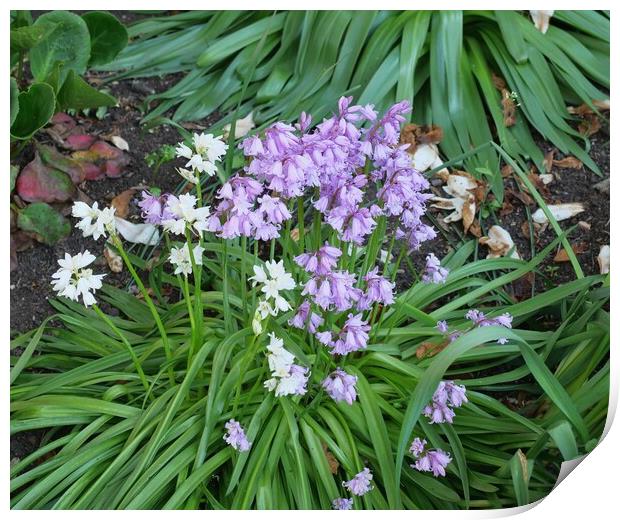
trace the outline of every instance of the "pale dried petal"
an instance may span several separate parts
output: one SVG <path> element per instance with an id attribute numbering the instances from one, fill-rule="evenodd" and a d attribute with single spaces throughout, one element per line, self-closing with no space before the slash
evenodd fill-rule
<path id="1" fill-rule="evenodd" d="M 413 167 L 418 171 L 422 172 L 442 164 L 436 144 L 420 144 L 415 151 L 412 158 Z"/>
<path id="2" fill-rule="evenodd" d="M 489 251 L 487 258 L 496 258 L 506 256 L 514 246 L 514 242 L 509 232 L 504 229 L 501 226 L 495 225 L 489 229 L 488 236 L 482 237 L 479 239 L 479 243 L 488 247 Z M 511 258 L 519 259 L 520 257 L 516 249 L 516 247 L 510 255 Z"/>
<path id="3" fill-rule="evenodd" d="M 600 274 L 605 274 L 609 273 L 610 269 L 610 245 L 603 245 L 600 249 L 599 255 L 597 257 L 598 265 L 599 263 Z"/>
<path id="4" fill-rule="evenodd" d="M 565 204 L 549 205 L 547 207 L 556 220 L 560 221 L 568 219 L 586 210 L 585 209 L 582 203 L 563 203 Z M 544 224 L 548 222 L 547 216 L 540 207 L 532 216 L 533 221 L 539 224 Z"/>
<path id="5" fill-rule="evenodd" d="M 544 185 L 548 185 L 549 184 L 554 180 L 554 178 L 553 174 L 541 174 L 540 173 L 539 178 Z"/>
<path id="6" fill-rule="evenodd" d="M 123 262 L 122 257 L 106 244 L 104 247 L 104 256 L 111 271 L 115 273 L 120 273 L 123 269 Z"/>
<path id="7" fill-rule="evenodd" d="M 443 188 L 445 192 L 454 197 L 458 197 L 464 199 L 468 199 L 471 194 L 468 190 L 474 190 L 477 186 L 476 180 L 472 177 L 453 173 L 447 176 L 447 183 Z"/>
<path id="8" fill-rule="evenodd" d="M 255 126 L 253 119 L 253 112 L 251 112 L 244 118 L 236 120 L 235 131 L 235 139 L 238 139 L 248 134 Z M 231 128 L 231 124 L 229 123 L 223 127 L 224 138 L 227 139 Z"/>
<path id="9" fill-rule="evenodd" d="M 134 224 L 122 218 L 116 217 L 115 219 L 116 229 L 121 236 L 126 240 L 133 243 L 138 243 L 148 245 L 156 245 L 159 241 L 159 231 L 155 225 L 147 223 Z"/>
<path id="10" fill-rule="evenodd" d="M 549 25 L 549 19 L 554 15 L 554 10 L 530 10 L 530 14 L 533 22 L 536 28 L 544 34 L 547 32 Z"/>
<path id="11" fill-rule="evenodd" d="M 129 151 L 129 146 L 127 142 L 122 137 L 118 136 L 111 136 L 110 141 L 119 149 L 125 151 Z"/>

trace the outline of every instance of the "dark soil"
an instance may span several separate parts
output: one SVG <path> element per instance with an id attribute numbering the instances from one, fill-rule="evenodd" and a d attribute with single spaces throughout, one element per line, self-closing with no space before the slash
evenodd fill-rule
<path id="1" fill-rule="evenodd" d="M 119 100 L 119 106 L 110 108 L 102 121 L 95 118 L 78 118 L 79 123 L 89 127 L 89 133 L 97 135 L 119 135 L 128 142 L 131 161 L 121 178 L 108 178 L 98 181 L 87 181 L 79 187 L 89 199 L 98 201 L 100 206 L 107 206 L 112 198 L 126 189 L 138 186 L 149 187 L 158 187 L 163 191 L 175 191 L 181 179 L 174 169 L 182 163 L 175 161 L 163 164 L 157 172 L 148 167 L 144 159 L 145 155 L 166 144 L 176 144 L 180 139 L 178 131 L 171 126 L 160 126 L 145 131 L 140 125 L 142 103 L 147 95 L 166 90 L 179 79 L 174 75 L 161 78 L 154 77 L 143 80 L 126 80 L 110 83 L 110 92 Z M 53 310 L 47 300 L 53 293 L 50 284 L 51 274 L 58 269 L 57 260 L 67 252 L 74 254 L 87 249 L 99 257 L 98 262 L 107 269 L 103 255 L 103 243 L 97 243 L 90 238 L 85 238 L 74 228 L 71 235 L 52 246 L 37 243 L 30 249 L 17 253 L 18 267 L 11 274 L 11 301 L 10 324 L 12 332 L 25 332 L 39 325 L 44 318 L 52 314 Z M 129 280 L 126 272 L 116 274 L 109 272 L 105 282 L 121 286 Z M 33 158 L 33 149 L 29 145 L 15 161 L 21 168 Z M 131 207 L 130 220 L 138 217 L 139 209 L 134 201 Z M 36 136 L 42 142 L 48 142 L 48 137 L 41 133 Z M 200 121 L 196 124 L 208 125 L 208 121 Z M 90 77 L 91 82 L 100 78 Z"/>

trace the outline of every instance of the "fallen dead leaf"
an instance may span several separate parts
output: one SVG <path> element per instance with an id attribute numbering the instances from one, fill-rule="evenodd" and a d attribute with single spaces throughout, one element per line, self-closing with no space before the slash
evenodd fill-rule
<path id="1" fill-rule="evenodd" d="M 586 115 L 583 120 L 579 123 L 578 128 L 579 133 L 584 136 L 589 137 L 597 133 L 601 128 L 601 123 L 599 119 L 594 113 L 590 115 Z"/>
<path id="2" fill-rule="evenodd" d="M 104 247 L 104 256 L 108 265 L 111 271 L 115 273 L 120 273 L 123 269 L 123 262 L 122 257 L 111 248 L 106 243 Z"/>
<path id="3" fill-rule="evenodd" d="M 111 201 L 111 205 L 116 209 L 115 214 L 117 217 L 124 218 L 128 215 L 129 211 L 129 205 L 133 197 L 136 192 L 136 188 L 130 188 L 122 192 L 114 197 Z"/>
<path id="4" fill-rule="evenodd" d="M 298 242 L 299 240 L 299 229 L 297 228 L 295 228 L 291 230 L 291 237 L 293 241 Z"/>
<path id="5" fill-rule="evenodd" d="M 557 221 L 560 221 L 568 219 L 586 210 L 585 209 L 582 203 L 563 203 L 565 204 L 547 205 L 548 209 Z M 538 208 L 532 215 L 532 220 L 539 224 L 544 224 L 548 223 L 547 217 L 541 208 Z"/>
<path id="6" fill-rule="evenodd" d="M 557 252 L 557 253 L 554 257 L 553 261 L 558 263 L 565 262 L 569 261 L 570 259 L 566 250 L 564 248 Z M 587 251 L 589 246 L 584 242 L 580 242 L 575 244 L 571 244 L 571 248 L 575 254 L 581 254 Z"/>
<path id="7" fill-rule="evenodd" d="M 554 165 L 560 168 L 564 168 L 583 169 L 583 162 L 572 156 L 568 156 L 560 160 L 553 160 L 553 165 Z"/>
<path id="8" fill-rule="evenodd" d="M 335 456 L 328 449 L 327 445 L 324 443 L 322 443 L 322 448 L 330 469 L 330 472 L 335 475 L 338 471 L 339 467 L 339 463 Z"/>
<path id="9" fill-rule="evenodd" d="M 421 359 L 434 356 L 446 348 L 450 343 L 449 339 L 446 339 L 439 344 L 428 341 L 422 343 L 416 350 L 416 358 Z"/>
<path id="10" fill-rule="evenodd" d="M 547 32 L 549 25 L 549 19 L 554 15 L 554 10 L 530 10 L 530 15 L 535 26 L 538 30 L 544 34 Z"/>
<path id="11" fill-rule="evenodd" d="M 606 99 L 602 100 L 593 100 L 593 105 L 602 110 L 610 110 L 610 99 Z"/>
<path id="12" fill-rule="evenodd" d="M 543 162 L 544 167 L 546 172 L 550 172 L 552 168 L 553 164 L 554 156 L 557 150 L 553 149 L 551 150 L 545 154 Z"/>
<path id="13" fill-rule="evenodd" d="M 115 146 L 121 150 L 125 151 L 129 151 L 129 146 L 126 140 L 125 140 L 121 137 L 115 135 L 110 138 L 110 140 Z"/>
<path id="14" fill-rule="evenodd" d="M 597 257 L 597 261 L 599 265 L 600 274 L 605 274 L 609 273 L 610 269 L 610 245 L 603 245 L 600 249 L 599 255 Z"/>
<path id="15" fill-rule="evenodd" d="M 502 167 L 500 171 L 502 178 L 504 178 L 508 177 L 514 173 L 514 170 L 512 166 L 508 164 L 507 164 Z"/>
<path id="16" fill-rule="evenodd" d="M 513 240 L 509 232 L 500 226 L 494 225 L 488 230 L 488 236 L 482 237 L 479 239 L 479 243 L 488 247 L 489 251 L 487 258 L 496 258 L 504 256 L 507 256 L 512 248 L 511 258 L 519 259 L 520 257 L 517 251 Z"/>
<path id="17" fill-rule="evenodd" d="M 585 221 L 579 221 L 578 224 L 579 227 L 585 231 L 589 231 L 591 228 L 591 224 Z"/>
<path id="18" fill-rule="evenodd" d="M 501 102 L 503 111 L 503 122 L 505 127 L 513 126 L 516 122 L 516 105 L 509 91 L 506 89 L 502 91 L 502 98 Z"/>
<path id="19" fill-rule="evenodd" d="M 522 234 L 526 239 L 530 239 L 530 230 L 529 221 L 525 220 L 521 225 L 520 229 Z"/>
<path id="20" fill-rule="evenodd" d="M 408 152 L 411 154 L 414 153 L 418 145 L 423 144 L 438 144 L 443 138 L 443 131 L 441 127 L 437 125 L 419 125 L 411 123 L 404 126 L 401 132 L 400 141 L 401 144 L 409 144 Z"/>

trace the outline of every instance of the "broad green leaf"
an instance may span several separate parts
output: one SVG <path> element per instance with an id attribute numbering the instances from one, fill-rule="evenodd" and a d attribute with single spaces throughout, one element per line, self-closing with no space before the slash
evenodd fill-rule
<path id="1" fill-rule="evenodd" d="M 128 40 L 128 34 L 126 29 L 122 23 L 113 15 L 104 11 L 92 11 L 81 16 L 88 26 L 91 47 L 90 52 L 89 66 L 101 65 L 111 61 L 127 46 Z"/>
<path id="2" fill-rule="evenodd" d="M 58 93 L 57 99 L 59 110 L 63 111 L 69 108 L 79 110 L 77 109 L 93 108 L 103 106 L 114 106 L 118 102 L 115 98 L 90 86 L 87 82 L 71 70 L 68 74 Z"/>
<path id="3" fill-rule="evenodd" d="M 36 233 L 42 242 L 49 245 L 53 245 L 59 240 L 69 235 L 71 231 L 71 226 L 69 221 L 48 204 L 44 203 L 32 203 L 18 213 L 17 226 L 22 230 Z"/>
<path id="4" fill-rule="evenodd" d="M 11 126 L 11 136 L 17 139 L 28 139 L 41 128 L 46 125 L 54 113 L 55 105 L 55 96 L 52 87 L 45 83 L 33 83 L 28 90 L 18 94 L 16 107 L 20 108 L 15 114 L 15 119 Z"/>
<path id="5" fill-rule="evenodd" d="M 15 79 L 11 77 L 10 82 L 10 126 L 12 126 L 19 112 L 19 90 Z"/>
<path id="6" fill-rule="evenodd" d="M 63 66 L 61 81 L 65 78 L 70 70 L 74 71 L 78 74 L 84 73 L 90 56 L 90 37 L 87 25 L 81 17 L 67 11 L 52 11 L 39 16 L 33 26 L 55 24 L 53 31 L 42 41 L 31 49 L 29 54 L 31 70 L 35 79 L 42 82 L 52 70 L 55 63 L 60 62 Z"/>

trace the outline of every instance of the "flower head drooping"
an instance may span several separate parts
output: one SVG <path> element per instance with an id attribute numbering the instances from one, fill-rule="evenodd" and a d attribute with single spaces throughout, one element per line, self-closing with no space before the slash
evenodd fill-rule
<path id="1" fill-rule="evenodd" d="M 491 318 L 487 317 L 484 313 L 476 309 L 472 309 L 465 314 L 465 318 L 473 322 L 474 326 L 478 327 L 495 326 L 500 326 L 511 329 L 513 318 L 509 313 L 505 313 L 499 316 Z M 499 338 L 497 342 L 500 344 L 504 344 L 508 342 L 507 338 Z"/>
<path id="2" fill-rule="evenodd" d="M 449 329 L 448 326 L 447 321 L 443 320 L 437 322 L 436 327 L 440 333 L 441 332 L 443 334 L 447 333 Z"/>
<path id="3" fill-rule="evenodd" d="M 343 327 L 340 332 L 338 339 L 334 342 L 330 353 L 334 355 L 343 355 L 360 350 L 365 349 L 369 338 L 368 332 L 371 328 L 366 322 L 362 320 L 362 313 L 355 315 L 350 313 Z"/>
<path id="4" fill-rule="evenodd" d="M 342 254 L 341 250 L 332 246 L 331 247 L 327 241 L 319 250 L 313 253 L 305 253 L 295 257 L 295 262 L 302 267 L 309 273 L 321 276 L 328 275 L 337 264 L 339 258 Z"/>
<path id="5" fill-rule="evenodd" d="M 439 259 L 431 252 L 426 258 L 426 263 L 425 270 L 422 276 L 423 283 L 431 283 L 440 284 L 445 283 L 449 273 L 448 269 L 441 267 Z"/>
<path id="6" fill-rule="evenodd" d="M 192 273 L 192 263 L 189 248 L 187 242 L 180 248 L 172 247 L 170 251 L 169 260 L 175 267 L 174 274 L 183 274 L 187 276 Z M 195 245 L 192 249 L 194 261 L 195 265 L 202 265 L 202 255 L 205 249 L 199 245 Z"/>
<path id="7" fill-rule="evenodd" d="M 147 191 L 142 191 L 142 200 L 138 202 L 138 206 L 142 209 L 142 216 L 146 223 L 155 224 L 160 224 L 165 220 L 173 219 L 174 215 L 170 211 L 167 206 L 168 195 L 164 194 L 159 196 L 154 195 Z"/>
<path id="8" fill-rule="evenodd" d="M 190 194 L 183 194 L 178 197 L 171 195 L 167 198 L 166 209 L 172 217 L 162 221 L 164 229 L 174 234 L 184 234 L 187 226 L 199 235 L 208 229 L 207 220 L 210 214 L 210 210 L 208 206 L 196 208 L 197 198 Z"/>
<path id="9" fill-rule="evenodd" d="M 338 368 L 333 372 L 323 381 L 322 385 L 323 387 L 334 401 L 346 401 L 350 406 L 356 399 L 357 395 L 356 390 L 357 376 L 352 375 Z"/>
<path id="10" fill-rule="evenodd" d="M 92 208 L 82 201 L 76 201 L 72 208 L 72 216 L 81 219 L 75 226 L 82 231 L 84 237 L 92 236 L 94 240 L 98 240 L 99 236 L 107 237 L 107 233 L 112 235 L 116 233 L 115 222 L 115 207 L 109 207 L 99 210 L 97 201 L 93 203 Z"/>
<path id="11" fill-rule="evenodd" d="M 318 328 L 323 324 L 324 320 L 320 315 L 310 311 L 311 307 L 311 303 L 306 299 L 299 307 L 295 316 L 288 321 L 289 325 L 301 329 L 307 328 L 308 332 L 314 334 Z"/>
<path id="12" fill-rule="evenodd" d="M 296 285 L 290 273 L 285 271 L 283 260 L 276 262 L 273 260 L 265 262 L 265 269 L 258 265 L 253 266 L 254 276 L 248 278 L 253 281 L 253 287 L 258 283 L 263 284 L 261 290 L 265 295 L 266 300 L 271 303 L 273 300 L 273 308 L 275 312 L 281 311 L 285 312 L 291 309 L 290 304 L 280 295 L 280 291 L 294 289 Z"/>
<path id="13" fill-rule="evenodd" d="M 440 381 L 438 387 L 433 396 L 430 404 L 425 407 L 423 411 L 424 415 L 430 419 L 429 424 L 448 422 L 452 423 L 455 414 L 452 408 L 458 408 L 468 401 L 466 394 L 466 390 L 465 386 L 456 384 L 452 381 Z"/>
<path id="14" fill-rule="evenodd" d="M 192 141 L 194 150 L 183 143 L 179 143 L 176 149 L 177 157 L 182 157 L 189 160 L 184 167 L 212 176 L 216 173 L 217 169 L 214 163 L 220 161 L 222 156 L 225 154 L 228 147 L 221 139 L 221 137 L 215 137 L 211 134 L 198 134 L 194 133 Z M 199 179 L 192 171 L 184 169 L 178 169 L 179 173 L 186 179 L 195 184 L 199 184 Z"/>
<path id="15" fill-rule="evenodd" d="M 291 395 L 304 395 L 307 391 L 306 386 L 309 375 L 309 369 L 295 364 L 293 362 L 295 358 L 293 354 L 286 350 L 283 346 L 283 340 L 270 333 L 270 342 L 267 347 L 268 353 L 268 361 L 271 372 L 272 378 L 264 382 L 264 386 L 270 391 L 275 391 L 276 397 Z"/>
<path id="16" fill-rule="evenodd" d="M 362 496 L 373 489 L 371 483 L 373 476 L 371 472 L 368 468 L 364 468 L 361 472 L 358 473 L 355 477 L 348 481 L 341 483 L 347 489 L 353 494 L 358 496 Z"/>
<path id="17" fill-rule="evenodd" d="M 353 499 L 341 498 L 340 497 L 335 499 L 332 502 L 332 508 L 335 510 L 351 510 L 353 505 Z"/>
<path id="18" fill-rule="evenodd" d="M 378 274 L 378 267 L 375 267 L 364 276 L 367 286 L 367 290 L 366 291 L 359 301 L 357 307 L 360 310 L 368 310 L 374 302 L 379 302 L 385 305 L 390 305 L 394 303 L 393 291 L 396 284 L 391 282 L 384 277 Z"/>
<path id="19" fill-rule="evenodd" d="M 447 475 L 445 469 L 452 460 L 449 453 L 447 453 L 440 449 L 430 450 L 426 450 L 427 441 L 419 438 L 415 438 L 410 448 L 410 451 L 416 460 L 414 464 L 411 464 L 411 467 L 419 471 L 428 472 L 432 472 L 435 477 Z"/>
<path id="20" fill-rule="evenodd" d="M 53 280 L 52 283 L 53 288 L 60 296 L 64 296 L 75 301 L 81 296 L 86 307 L 97 303 L 93 294 L 95 290 L 101 288 L 104 275 L 94 275 L 91 269 L 85 268 L 94 261 L 96 257 L 87 250 L 72 257 L 69 253 L 65 253 L 64 259 L 57 260 L 61 268 L 52 275 Z"/>
<path id="21" fill-rule="evenodd" d="M 223 438 L 227 444 L 231 445 L 236 451 L 245 452 L 249 450 L 252 444 L 248 440 L 244 431 L 239 422 L 231 418 L 225 425 L 227 432 Z"/>

